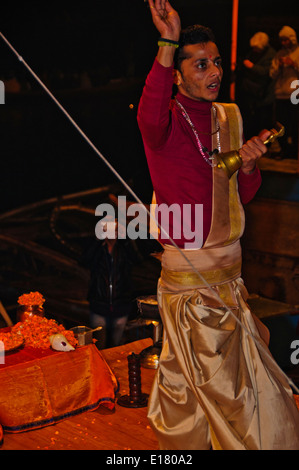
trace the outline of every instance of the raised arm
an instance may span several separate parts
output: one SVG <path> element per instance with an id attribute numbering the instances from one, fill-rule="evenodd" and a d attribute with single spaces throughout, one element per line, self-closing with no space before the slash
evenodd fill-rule
<path id="1" fill-rule="evenodd" d="M 148 0 L 153 21 L 162 38 L 168 39 L 174 41 L 178 41 L 180 36 L 181 28 L 181 23 L 180 18 L 177 12 L 172 7 L 167 0 Z M 169 46 L 165 46 L 159 47 L 157 58 L 158 62 L 163 66 L 168 67 L 172 65 L 174 56 L 175 47 Z"/>
<path id="2" fill-rule="evenodd" d="M 140 130 L 144 141 L 149 147 L 157 149 L 163 145 L 167 138 L 169 130 L 170 118 L 169 107 L 171 99 L 173 84 L 173 63 L 175 48 L 173 44 L 163 41 L 164 45 L 159 47 L 155 62 L 148 76 L 139 105 L 137 118 Z M 179 38 L 181 29 L 181 23 L 178 13 L 173 9 L 168 1 L 162 0 L 149 0 L 150 11 L 152 16 L 153 22 L 160 34 L 160 38 L 172 41 L 177 42 Z"/>

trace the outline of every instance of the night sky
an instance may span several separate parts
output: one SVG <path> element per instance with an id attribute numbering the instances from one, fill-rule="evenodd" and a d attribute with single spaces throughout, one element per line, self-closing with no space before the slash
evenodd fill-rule
<path id="1" fill-rule="evenodd" d="M 158 33 L 152 23 L 149 9 L 143 0 L 117 0 L 104 2 L 100 0 L 83 2 L 27 2 L 12 4 L 8 2 L 1 6 L 0 29 L 12 45 L 55 95 L 87 135 L 126 180 L 130 180 L 139 195 L 147 200 L 152 192 L 141 140 L 136 121 L 137 108 L 144 81 L 156 54 Z M 7 93 L 0 111 L 1 147 L 1 183 L 0 187 L 1 211 L 43 198 L 98 186 L 115 181 L 115 178 L 87 145 L 6 45 L 1 40 L 0 47 L 1 66 L 0 79 L 5 80 L 17 77 L 22 87 L 21 93 L 15 94 Z M 294 27 L 299 34 L 298 1 L 286 0 L 279 11 L 274 1 L 240 0 L 238 46 L 238 60 L 242 58 L 248 50 L 250 37 L 257 31 L 264 31 L 269 34 L 273 47 L 278 48 L 278 32 L 284 24 Z M 190 24 L 199 23 L 209 26 L 214 30 L 224 63 L 224 79 L 219 99 L 225 101 L 229 100 L 231 25 L 232 0 L 174 0 L 172 4 L 180 13 L 183 28 Z M 83 77 L 88 78 L 88 87 Z"/>
<path id="2" fill-rule="evenodd" d="M 126 73 L 129 61 L 136 62 L 136 74 L 146 74 L 156 50 L 154 45 L 158 35 L 151 21 L 150 13 L 145 0 L 119 0 L 107 1 L 99 0 L 82 2 L 39 2 L 29 1 L 12 5 L 8 2 L 1 9 L 1 30 L 32 66 L 40 70 L 47 70 L 60 67 L 74 69 L 94 68 L 104 63 L 111 67 L 113 75 Z M 239 53 L 244 52 L 248 45 L 248 39 L 258 30 L 263 30 L 270 35 L 273 45 L 277 45 L 277 34 L 280 28 L 285 22 L 296 29 L 299 25 L 298 10 L 298 2 L 293 0 L 282 2 L 247 0 L 239 0 Z M 230 36 L 232 0 L 173 0 L 172 5 L 179 11 L 183 27 L 193 23 L 201 23 L 211 27 L 216 34 L 218 45 L 226 58 L 230 52 Z"/>

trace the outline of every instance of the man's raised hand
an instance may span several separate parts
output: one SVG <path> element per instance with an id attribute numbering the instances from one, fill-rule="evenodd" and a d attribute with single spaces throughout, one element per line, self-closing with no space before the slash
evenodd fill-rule
<path id="1" fill-rule="evenodd" d="M 178 13 L 175 11 L 167 0 L 148 0 L 153 21 L 154 24 L 159 32 L 161 37 L 176 41 L 178 41 L 180 36 L 181 26 L 181 22 Z"/>

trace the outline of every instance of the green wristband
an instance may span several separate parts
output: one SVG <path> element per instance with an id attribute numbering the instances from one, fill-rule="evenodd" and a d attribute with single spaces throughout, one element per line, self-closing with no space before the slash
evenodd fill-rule
<path id="1" fill-rule="evenodd" d="M 160 38 L 158 42 L 158 45 L 159 47 L 164 46 L 168 46 L 177 48 L 179 47 L 179 43 L 177 41 L 169 40 L 171 39 Z"/>

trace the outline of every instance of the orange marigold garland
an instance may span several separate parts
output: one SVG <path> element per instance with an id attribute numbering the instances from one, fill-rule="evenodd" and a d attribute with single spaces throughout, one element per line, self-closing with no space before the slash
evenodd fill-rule
<path id="1" fill-rule="evenodd" d="M 73 332 L 64 328 L 63 325 L 58 324 L 54 319 L 48 319 L 44 317 L 33 315 L 32 317 L 28 318 L 24 321 L 18 323 L 12 327 L 12 332 L 21 335 L 24 339 L 26 346 L 45 349 L 50 348 L 50 343 L 49 338 L 50 336 L 58 333 L 63 334 L 68 342 L 75 348 L 77 344 L 77 340 L 75 337 Z"/>
<path id="2" fill-rule="evenodd" d="M 21 295 L 18 299 L 18 303 L 21 305 L 26 306 L 30 306 L 35 305 L 42 306 L 45 301 L 45 300 L 42 295 L 38 292 L 30 292 L 29 294 L 25 294 Z"/>
<path id="3" fill-rule="evenodd" d="M 2 343 L 1 342 L 0 353 L 4 347 L 4 351 L 9 351 L 19 347 L 23 344 L 24 340 L 23 337 L 19 334 L 15 332 L 1 333 L 0 331 L 0 340 Z"/>

